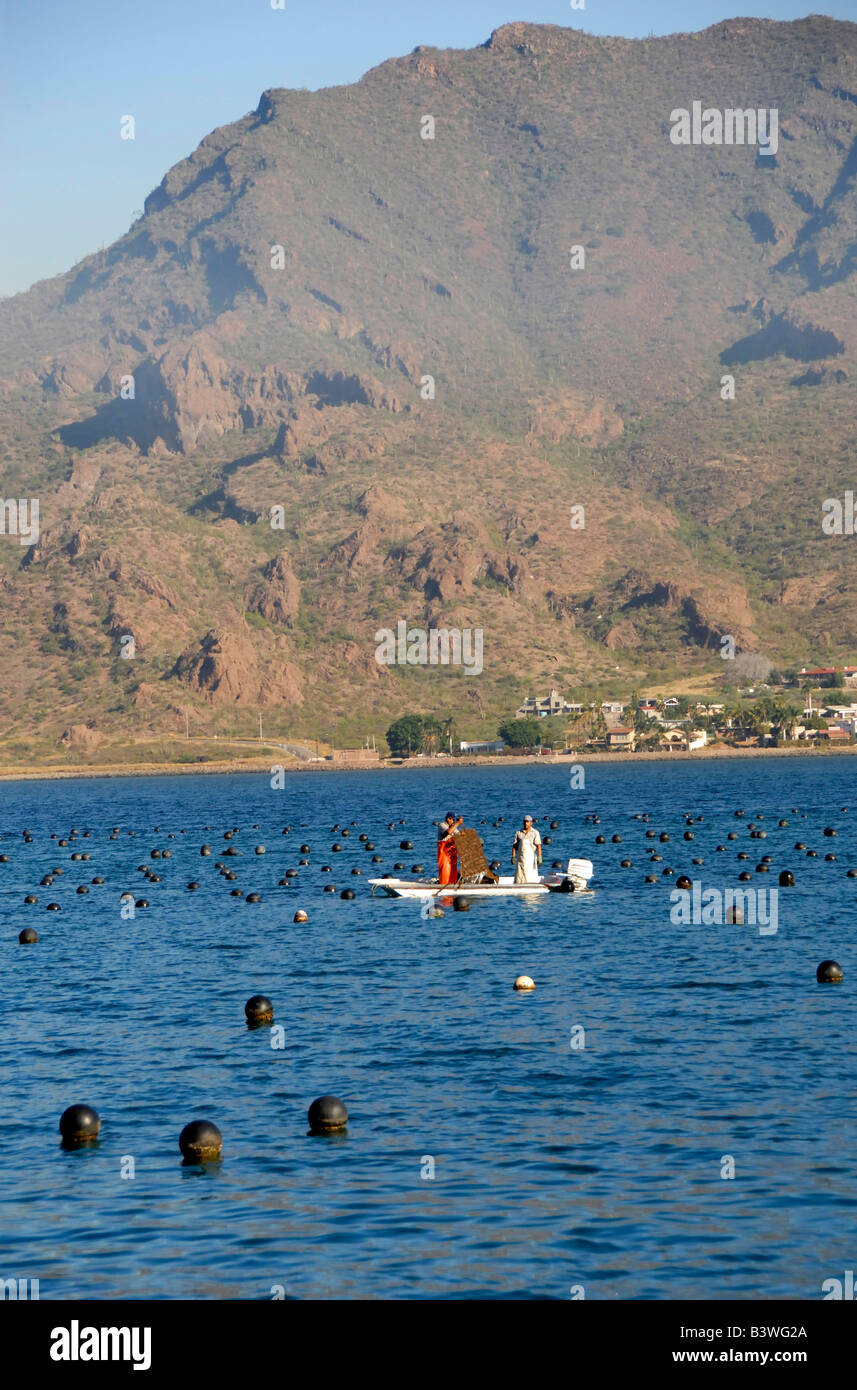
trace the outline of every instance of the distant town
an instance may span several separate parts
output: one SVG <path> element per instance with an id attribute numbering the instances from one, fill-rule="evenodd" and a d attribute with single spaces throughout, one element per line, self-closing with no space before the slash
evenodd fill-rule
<path id="1" fill-rule="evenodd" d="M 616 700 L 584 703 L 568 701 L 554 688 L 544 697 L 528 697 L 514 714 L 521 733 L 506 725 L 501 728 L 502 737 L 489 741 L 460 741 L 460 754 L 519 752 L 523 749 L 570 753 L 582 750 L 692 752 L 714 744 L 743 748 L 805 743 L 844 743 L 857 738 L 857 667 L 802 668 L 789 683 L 804 696 L 799 703 L 787 696 L 788 685 L 774 687 L 763 683 L 744 692 L 744 697 L 735 703 L 698 701 L 686 696 L 637 696 L 628 701 Z M 811 692 L 823 686 L 855 691 L 855 699 L 847 703 L 827 702 Z M 538 736 L 546 720 L 553 736 L 547 741 Z M 554 737 L 562 721 L 566 721 L 567 739 Z"/>
<path id="2" fill-rule="evenodd" d="M 716 746 L 739 749 L 849 744 L 857 739 L 857 666 L 803 668 L 738 690 L 718 702 L 682 694 L 661 696 L 635 693 L 628 699 L 571 701 L 554 688 L 545 695 L 531 695 L 498 727 L 495 739 L 457 740 L 452 718 L 441 721 L 426 715 L 408 714 L 395 721 L 385 734 L 392 757 L 573 754 L 587 752 L 649 752 L 685 754 Z M 382 756 L 374 750 L 352 750 L 374 761 Z"/>

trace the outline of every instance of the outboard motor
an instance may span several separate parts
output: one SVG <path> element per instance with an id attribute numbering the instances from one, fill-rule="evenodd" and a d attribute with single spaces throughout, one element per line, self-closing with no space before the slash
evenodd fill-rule
<path id="1" fill-rule="evenodd" d="M 586 890 L 595 868 L 590 860 L 579 858 L 570 858 L 567 864 L 567 869 L 565 873 L 558 873 L 544 880 L 547 886 L 551 892 L 562 892 L 566 893 Z"/>
<path id="2" fill-rule="evenodd" d="M 581 891 L 587 888 L 589 880 L 595 871 L 591 860 L 580 858 L 569 858 L 567 865 L 567 876 L 576 891 Z"/>

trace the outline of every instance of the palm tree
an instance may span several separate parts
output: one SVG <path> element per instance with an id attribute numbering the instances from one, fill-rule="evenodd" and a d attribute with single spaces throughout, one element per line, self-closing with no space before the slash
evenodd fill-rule
<path id="1" fill-rule="evenodd" d="M 442 742 L 446 744 L 448 751 L 452 752 L 453 735 L 455 731 L 455 723 L 454 716 L 450 715 L 441 721 L 439 727 L 440 735 Z"/>
<path id="2" fill-rule="evenodd" d="M 420 751 L 430 755 L 434 754 L 437 750 L 438 743 L 441 733 L 441 726 L 434 717 L 424 717 Z"/>

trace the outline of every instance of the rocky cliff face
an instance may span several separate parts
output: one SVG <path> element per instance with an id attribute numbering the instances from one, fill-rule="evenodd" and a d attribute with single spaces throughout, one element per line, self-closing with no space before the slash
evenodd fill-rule
<path id="1" fill-rule="evenodd" d="M 506 24 L 475 51 L 421 50 L 383 64 L 353 86 L 306 94 L 271 88 L 247 117 L 215 131 L 148 196 L 143 215 L 115 245 L 0 306 L 0 424 L 6 444 L 2 496 L 40 499 L 41 533 L 31 546 L 0 535 L 4 639 L 15 660 L 0 681 L 0 715 L 17 727 L 116 731 L 151 725 L 189 706 L 210 720 L 259 705 L 281 712 L 283 731 L 321 732 L 340 715 L 369 730 L 407 707 L 507 712 L 530 687 L 619 677 L 640 684 L 653 669 L 714 670 L 722 634 L 782 665 L 856 655 L 853 543 L 821 533 L 821 501 L 854 486 L 853 387 L 857 346 L 857 27 L 815 17 L 788 25 L 736 19 L 700 33 L 630 43 L 548 25 Z M 385 669 L 374 662 L 375 631 L 400 621 L 482 628 L 486 649 L 477 699 L 462 672 Z M 670 138 L 671 113 L 698 100 L 706 107 L 777 107 L 780 139 L 775 156 L 742 145 L 677 147 Z M 120 644 L 131 633 L 136 656 L 124 660 Z"/>

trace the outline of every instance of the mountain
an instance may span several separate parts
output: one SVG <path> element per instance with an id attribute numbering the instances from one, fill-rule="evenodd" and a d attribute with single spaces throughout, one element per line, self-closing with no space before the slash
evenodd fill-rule
<path id="1" fill-rule="evenodd" d="M 146 199 L 143 213 L 114 245 L 0 305 L 0 421 L 4 446 L 0 496 L 39 500 L 41 534 L 32 546 L 0 535 L 3 648 L 0 717 L 6 740 L 54 742 L 73 723 L 111 740 L 180 726 L 253 732 L 259 708 L 280 733 L 378 732 L 407 708 L 457 714 L 460 729 L 488 730 L 529 691 L 722 673 L 721 635 L 784 666 L 856 657 L 854 538 L 822 531 L 822 503 L 854 487 L 857 294 L 857 26 L 816 16 L 791 23 L 735 19 L 700 32 L 632 42 L 549 25 L 506 24 L 474 51 L 420 49 L 376 67 L 354 85 L 313 92 L 268 89 L 252 114 L 212 132 Z M 482 629 L 485 669 L 382 666 L 375 659 L 376 629 L 409 626 Z M 677 110 L 776 110 L 777 146 L 675 143 Z"/>

